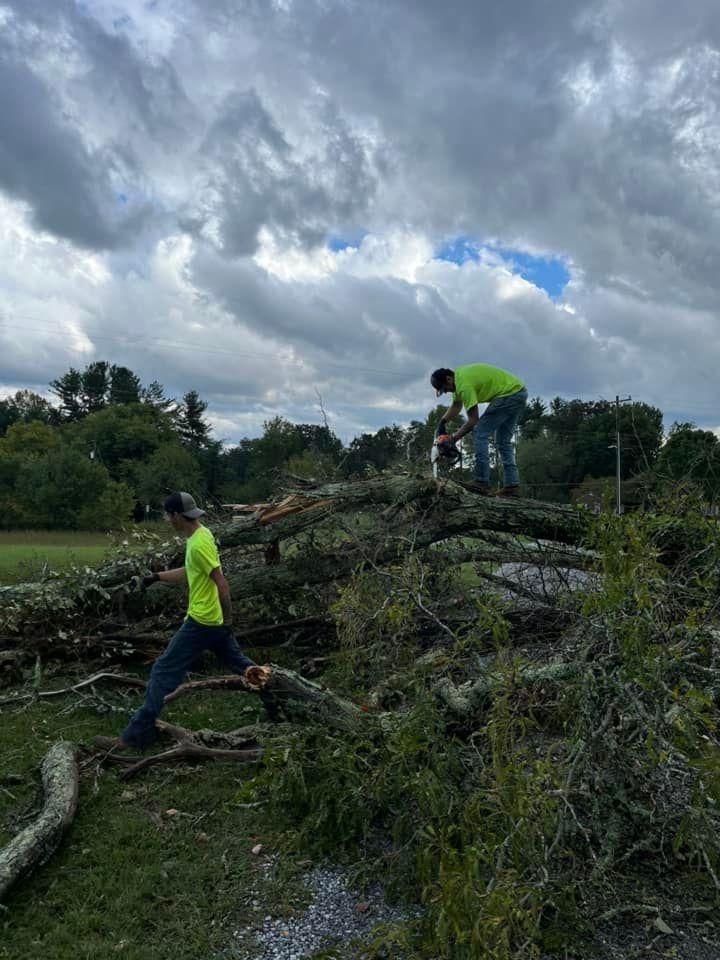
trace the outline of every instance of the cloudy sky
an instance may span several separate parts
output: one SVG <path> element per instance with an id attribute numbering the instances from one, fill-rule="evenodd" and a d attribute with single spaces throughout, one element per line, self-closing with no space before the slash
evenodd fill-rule
<path id="1" fill-rule="evenodd" d="M 230 442 L 257 432 L 275 414 L 319 423 L 318 391 L 334 428 L 343 438 L 423 415 L 435 401 L 427 379 L 432 368 L 482 360 L 506 367 L 524 379 L 532 395 L 595 398 L 627 395 L 661 406 L 666 418 L 720 426 L 717 382 L 720 365 L 720 4 L 715 0 L 553 0 L 31 0 L 0 0 L 0 395 L 24 386 L 44 392 L 53 377 L 98 358 L 124 364 L 178 396 L 194 387 L 207 401 L 216 433 Z"/>

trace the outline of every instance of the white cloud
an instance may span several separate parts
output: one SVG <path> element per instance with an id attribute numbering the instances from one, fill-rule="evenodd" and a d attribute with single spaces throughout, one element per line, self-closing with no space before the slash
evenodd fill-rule
<path id="1" fill-rule="evenodd" d="M 103 356 L 163 382 L 174 395 L 196 388 L 207 400 L 219 434 L 235 440 L 276 413 L 318 422 L 317 387 L 341 435 L 421 415 L 435 400 L 425 380 L 434 365 L 487 359 L 524 376 L 532 394 L 602 396 L 628 393 L 662 406 L 667 418 L 717 423 L 718 307 L 720 300 L 720 111 L 716 80 L 720 62 L 720 8 L 709 0 L 696 0 L 691 16 L 656 0 L 563 0 L 551 5 L 519 0 L 483 7 L 460 0 L 449 10 L 428 0 L 371 0 L 361 5 L 317 2 L 238 5 L 230 0 L 98 1 L 88 6 L 65 0 L 6 0 L 3 12 L 4 132 L 0 160 L 0 383 L 40 389 L 70 366 Z M 566 259 L 571 277 L 560 304 L 518 276 L 486 245 L 490 243 Z M 460 266 L 432 259 L 441 242 L 461 234 L 478 242 L 481 260 Z M 327 236 L 358 238 L 345 250 L 326 249 Z"/>

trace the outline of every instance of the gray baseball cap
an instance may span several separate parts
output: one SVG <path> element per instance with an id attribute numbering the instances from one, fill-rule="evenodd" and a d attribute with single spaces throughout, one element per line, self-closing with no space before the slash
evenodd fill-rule
<path id="1" fill-rule="evenodd" d="M 205 514 L 205 511 L 197 507 L 195 500 L 189 493 L 177 491 L 167 497 L 164 503 L 164 509 L 166 513 L 178 513 L 189 519 L 196 519 Z"/>

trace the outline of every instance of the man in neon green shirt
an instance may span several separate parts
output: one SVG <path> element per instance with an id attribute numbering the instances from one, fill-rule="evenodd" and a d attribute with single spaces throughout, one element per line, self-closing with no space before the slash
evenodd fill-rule
<path id="1" fill-rule="evenodd" d="M 203 651 L 212 650 L 223 665 L 244 677 L 253 689 L 262 689 L 269 673 L 267 668 L 257 666 L 241 652 L 232 632 L 232 608 L 228 583 L 223 574 L 215 541 L 211 531 L 199 522 L 204 513 L 187 492 L 177 492 L 170 495 L 164 502 L 165 516 L 174 529 L 186 538 L 185 564 L 181 567 L 133 578 L 133 588 L 143 591 L 157 581 L 176 585 L 187 580 L 189 591 L 187 614 L 185 620 L 151 670 L 144 702 L 117 740 L 99 743 L 109 738 L 95 738 L 100 747 L 145 749 L 156 737 L 155 722 L 163 707 L 164 698 L 179 686 L 192 665 Z"/>
<path id="2" fill-rule="evenodd" d="M 504 496 L 519 497 L 519 477 L 513 443 L 513 434 L 527 401 L 527 391 L 523 382 L 506 370 L 483 363 L 475 363 L 454 369 L 440 368 L 431 373 L 431 383 L 438 395 L 453 392 L 453 403 L 444 414 L 438 426 L 438 435 L 447 434 L 447 423 L 457 417 L 464 406 L 467 417 L 466 423 L 449 439 L 453 446 L 469 432 L 473 430 L 475 450 L 475 478 L 467 487 L 482 495 L 490 495 L 490 471 L 488 445 L 490 435 L 495 433 L 497 448 L 503 465 L 504 485 L 498 492 Z M 478 403 L 489 403 L 482 417 L 478 412 Z"/>

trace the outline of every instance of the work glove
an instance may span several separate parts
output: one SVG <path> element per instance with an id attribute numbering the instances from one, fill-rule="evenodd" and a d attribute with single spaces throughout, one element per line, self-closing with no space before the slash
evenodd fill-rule
<path id="1" fill-rule="evenodd" d="M 447 427 L 447 423 L 445 419 L 441 419 L 438 423 L 436 428 L 435 435 L 436 438 L 447 434 L 448 431 Z"/>
<path id="2" fill-rule="evenodd" d="M 129 592 L 145 593 L 149 586 L 158 581 L 159 577 L 157 573 L 154 573 L 142 576 L 140 575 L 133 576 L 129 582 L 128 586 Z"/>

